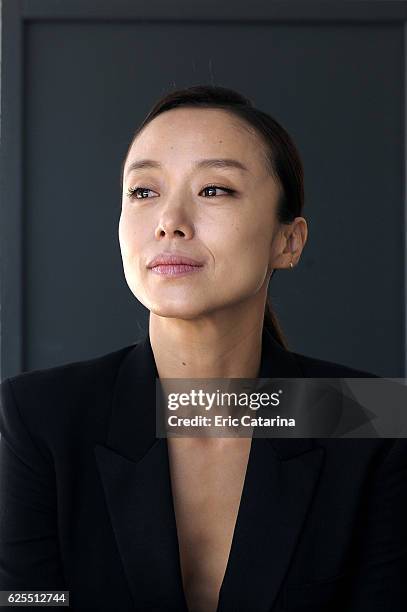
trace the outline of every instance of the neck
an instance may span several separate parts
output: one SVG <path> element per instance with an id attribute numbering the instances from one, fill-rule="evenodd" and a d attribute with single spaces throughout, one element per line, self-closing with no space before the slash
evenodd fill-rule
<path id="1" fill-rule="evenodd" d="M 150 341 L 159 377 L 164 378 L 257 378 L 260 368 L 262 335 L 264 312 L 264 301 L 249 306 L 245 304 L 237 305 L 232 310 L 217 311 L 208 315 L 192 319 L 183 319 L 162 317 L 150 312 L 149 327 Z"/>

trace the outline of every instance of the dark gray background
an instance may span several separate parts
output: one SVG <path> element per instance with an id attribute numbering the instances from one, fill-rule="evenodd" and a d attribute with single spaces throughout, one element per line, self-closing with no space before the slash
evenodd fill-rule
<path id="1" fill-rule="evenodd" d="M 404 28 L 407 2 L 344 2 L 232 3 L 228 9 L 205 1 L 149 4 L 142 2 L 60 2 L 3 0 L 2 114 L 2 349 L 1 378 L 24 371 L 90 358 L 135 342 L 147 328 L 148 312 L 129 291 L 123 274 L 117 233 L 120 208 L 119 168 L 134 129 L 159 97 L 171 88 L 207 82 L 237 89 L 282 123 L 296 141 L 304 162 L 306 197 L 305 212 L 310 236 L 297 269 L 278 272 L 269 287 L 276 311 L 292 351 L 339 362 L 388 377 L 405 376 L 404 137 Z"/>

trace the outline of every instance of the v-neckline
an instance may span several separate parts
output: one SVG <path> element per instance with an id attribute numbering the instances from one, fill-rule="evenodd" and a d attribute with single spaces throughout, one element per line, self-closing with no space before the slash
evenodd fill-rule
<path id="1" fill-rule="evenodd" d="M 241 512 L 242 502 L 244 497 L 251 458 L 253 451 L 253 437 L 251 437 L 249 452 L 246 451 L 247 457 L 244 463 L 244 472 L 242 486 L 237 506 L 230 544 L 228 551 L 225 567 L 219 589 L 217 595 L 217 605 L 213 612 L 219 612 L 220 603 L 224 585 L 228 575 L 228 568 L 230 567 L 234 546 L 234 542 L 236 539 L 236 535 L 239 524 L 239 516 Z M 176 499 L 174 492 L 174 485 L 171 470 L 171 457 L 168 443 L 168 439 L 165 439 L 168 462 L 168 466 L 170 482 L 171 500 L 171 504 L 173 508 L 176 527 L 176 541 L 178 557 L 177 561 L 180 569 L 181 583 L 186 610 L 189 612 L 188 601 L 185 590 L 184 576 L 182 569 L 181 546 L 180 530 L 177 522 Z"/>

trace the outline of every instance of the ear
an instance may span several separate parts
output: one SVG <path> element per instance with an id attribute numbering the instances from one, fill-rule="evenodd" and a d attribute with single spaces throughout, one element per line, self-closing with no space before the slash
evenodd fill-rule
<path id="1" fill-rule="evenodd" d="M 270 256 L 270 260 L 269 264 L 271 268 L 285 268 L 289 270 L 291 261 L 294 267 L 297 265 L 300 258 L 307 239 L 308 233 L 307 223 L 304 217 L 297 217 L 289 224 L 283 224 L 275 237 L 271 246 Z"/>

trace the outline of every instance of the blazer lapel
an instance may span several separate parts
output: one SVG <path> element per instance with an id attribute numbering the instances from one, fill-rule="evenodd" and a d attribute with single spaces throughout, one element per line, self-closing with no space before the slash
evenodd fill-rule
<path id="1" fill-rule="evenodd" d="M 182 581 L 178 541 L 170 477 L 167 442 L 166 438 L 156 438 L 155 407 L 155 381 L 158 375 L 148 333 L 145 339 L 131 348 L 122 362 L 116 382 L 106 445 L 97 444 L 94 449 L 113 529 L 122 563 L 137 610 L 159 610 L 188 612 Z M 317 484 L 323 461 L 323 449 L 307 438 L 253 438 L 244 485 L 229 558 L 219 596 L 218 612 L 229 612 L 248 609 L 252 612 L 266 612 L 271 610 L 287 570 Z M 303 373 L 292 355 L 278 344 L 268 331 L 264 328 L 259 378 L 284 377 L 303 377 Z"/>
<path id="2" fill-rule="evenodd" d="M 316 488 L 323 461 L 324 449 L 316 445 L 312 438 L 266 438 L 256 437 L 255 428 L 229 559 L 219 597 L 218 612 L 234 612 L 238 610 L 249 610 L 253 612 L 270 612 L 279 594 L 280 588 L 290 562 Z M 304 374 L 292 354 L 281 346 L 264 327 L 263 331 L 261 363 L 258 378 L 302 378 Z"/>
<path id="3" fill-rule="evenodd" d="M 155 379 L 158 375 L 148 335 L 143 341 L 135 345 L 124 358 L 116 382 L 106 446 L 95 445 L 95 454 L 104 489 L 108 509 L 119 552 L 134 601 L 136 610 L 163 610 L 188 612 L 183 590 L 175 518 L 171 488 L 168 455 L 166 439 L 155 437 Z"/>

